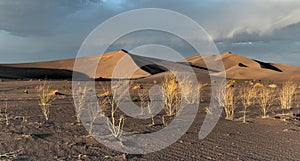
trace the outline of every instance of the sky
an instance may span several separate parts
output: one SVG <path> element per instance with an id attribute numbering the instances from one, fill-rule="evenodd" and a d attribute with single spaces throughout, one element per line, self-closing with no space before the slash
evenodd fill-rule
<path id="1" fill-rule="evenodd" d="M 147 0 L 52 0 L 45 1 L 37 0 L 0 0 L 0 63 L 16 63 L 40 61 L 54 60 L 75 57 L 83 41 L 93 29 L 106 20 L 111 17 L 126 11 L 143 8 L 160 8 L 172 10 L 178 12 L 191 18 L 203 27 L 216 44 L 220 52 L 230 51 L 247 57 L 264 61 L 281 63 L 300 66 L 300 23 L 300 0 L 294 0 L 195 0 L 165 0 L 161 1 Z M 162 37 L 160 33 L 149 31 L 142 34 L 138 33 L 134 33 L 123 38 L 110 48 L 112 50 L 120 48 L 131 49 L 141 41 L 145 44 L 150 41 L 160 43 L 168 36 Z M 186 57 L 196 54 L 188 50 L 185 50 L 184 44 L 179 51 Z M 142 53 L 147 56 L 157 57 L 159 55 L 153 51 Z M 173 46 L 178 46 L 178 42 L 173 42 Z"/>

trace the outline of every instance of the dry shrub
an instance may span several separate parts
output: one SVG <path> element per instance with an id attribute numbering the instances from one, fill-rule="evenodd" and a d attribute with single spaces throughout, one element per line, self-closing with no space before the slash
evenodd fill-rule
<path id="1" fill-rule="evenodd" d="M 266 118 L 268 117 L 267 113 L 269 112 L 271 106 L 275 100 L 276 96 L 276 95 L 273 88 L 270 88 L 263 86 L 259 88 L 255 88 L 257 92 L 257 99 L 259 107 L 260 107 L 262 118 Z"/>
<path id="2" fill-rule="evenodd" d="M 140 84 L 137 84 L 133 87 L 131 88 L 134 90 L 144 89 L 142 88 L 144 87 Z"/>
<path id="3" fill-rule="evenodd" d="M 90 121 L 89 124 L 89 131 L 88 131 L 90 135 L 93 134 L 95 120 L 96 121 L 102 113 L 101 109 L 99 108 L 97 107 L 99 106 L 93 105 L 89 105 L 88 110 L 87 112 L 90 120 L 88 121 Z"/>
<path id="4" fill-rule="evenodd" d="M 118 119 L 116 115 L 115 115 L 118 108 L 119 108 L 120 102 L 122 98 L 122 95 L 119 95 L 115 92 L 113 92 L 112 95 L 112 97 L 106 97 L 106 101 L 105 105 L 107 103 L 109 104 L 111 109 L 110 112 L 110 118 L 108 117 L 106 117 L 106 123 L 113 137 L 118 138 L 122 136 L 123 129 L 125 122 L 125 118 L 122 114 Z M 116 121 L 117 120 L 119 121 Z"/>
<path id="5" fill-rule="evenodd" d="M 283 83 L 283 85 L 280 91 L 279 92 L 279 98 L 281 106 L 281 107 L 283 110 L 287 110 L 291 109 L 293 101 L 293 98 L 295 94 L 297 88 L 297 84 L 291 81 L 286 81 L 288 82 Z"/>
<path id="6" fill-rule="evenodd" d="M 108 90 L 103 90 L 106 91 L 98 95 L 100 97 L 107 97 L 111 95 L 111 92 Z"/>
<path id="7" fill-rule="evenodd" d="M 100 105 L 100 109 L 97 105 L 97 102 L 93 101 L 90 96 L 89 92 L 93 91 L 90 87 L 89 89 L 87 84 L 83 84 L 79 83 L 78 84 L 73 90 L 73 94 L 75 107 L 76 112 L 75 117 L 76 115 L 76 120 L 77 124 L 80 124 L 81 123 L 80 118 L 81 120 L 81 115 L 87 114 L 87 115 L 89 119 L 89 125 L 88 129 L 87 129 L 90 135 L 92 135 L 94 131 L 94 124 L 96 120 L 101 116 L 99 115 L 103 115 L 103 112 L 101 108 L 105 103 L 106 99 L 101 97 L 100 99 L 99 97 L 97 101 L 98 101 Z"/>
<path id="8" fill-rule="evenodd" d="M 165 76 L 164 80 L 162 82 L 162 92 L 164 103 L 165 104 L 164 109 L 168 117 L 169 116 L 173 116 L 180 112 L 181 110 L 180 106 L 182 101 L 187 104 L 192 104 L 197 103 L 198 100 L 199 102 L 199 95 L 203 86 L 205 86 L 201 83 L 197 84 L 195 84 L 195 82 L 191 80 L 189 76 L 184 76 L 181 81 L 178 81 L 176 77 L 173 73 L 169 73 L 169 74 Z"/>
<path id="9" fill-rule="evenodd" d="M 229 87 L 228 89 L 227 87 L 225 101 L 225 105 L 224 107 L 226 115 L 226 119 L 231 120 L 235 119 L 234 118 L 235 107 L 234 96 L 235 89 L 233 87 Z"/>
<path id="10" fill-rule="evenodd" d="M 101 116 L 104 116 L 103 108 L 105 107 L 108 101 L 108 97 L 110 96 L 104 97 L 100 97 L 98 98 L 98 102 L 100 107 L 99 107 L 95 104 L 94 104 L 87 99 L 90 97 L 87 97 L 87 91 L 86 87 L 84 87 L 82 92 L 82 96 L 81 99 L 85 99 L 82 101 L 87 101 L 91 103 L 92 104 L 84 104 L 88 106 L 84 108 L 88 110 L 87 111 L 89 118 L 90 123 L 89 124 L 89 134 L 92 134 L 94 129 L 94 124 L 97 119 Z"/>
<path id="11" fill-rule="evenodd" d="M 148 96 L 148 91 L 144 89 L 140 89 L 138 92 L 138 94 L 141 105 L 142 108 L 145 108 L 150 105 L 150 104 Z M 142 111 L 144 110 L 140 110 Z M 142 113 L 144 112 L 140 112 Z"/>
<path id="12" fill-rule="evenodd" d="M 84 107 L 83 107 L 85 103 L 87 96 L 87 88 L 85 85 L 84 87 L 78 86 L 78 88 L 74 90 L 74 93 L 73 93 L 76 98 L 75 100 L 76 100 L 75 104 L 76 114 L 76 119 L 78 124 L 80 124 L 80 117 Z"/>
<path id="13" fill-rule="evenodd" d="M 51 102 L 54 100 L 54 95 L 51 93 L 50 88 L 51 84 L 46 81 L 43 81 L 45 82 L 37 87 L 37 91 L 39 98 L 39 105 L 41 108 L 43 114 L 46 120 L 50 119 L 49 118 Z"/>
<path id="14" fill-rule="evenodd" d="M 164 109 L 166 113 L 167 116 L 173 116 L 180 112 L 181 97 L 180 92 L 180 86 L 174 74 L 170 73 L 164 79 L 162 83 L 162 86 L 163 90 L 161 91 L 163 96 L 164 105 Z"/>
<path id="15" fill-rule="evenodd" d="M 233 120 L 234 118 L 234 114 L 236 106 L 235 107 L 234 94 L 235 90 L 233 84 L 235 83 L 232 81 L 227 82 L 229 83 L 222 82 L 218 89 L 215 97 L 221 107 L 223 107 L 225 111 L 226 117 L 225 119 L 229 120 Z"/>
<path id="16" fill-rule="evenodd" d="M 244 108 L 243 115 L 243 123 L 246 123 L 246 120 L 247 108 L 254 104 L 255 102 L 256 92 L 257 94 L 255 87 L 250 85 L 247 83 L 242 85 L 240 90 L 239 91 L 239 97 L 242 104 Z"/>
<path id="17" fill-rule="evenodd" d="M 155 125 L 153 112 L 151 107 L 150 106 L 150 102 L 148 96 L 148 90 L 142 89 L 141 88 L 138 92 L 139 99 L 140 99 L 141 115 L 145 114 L 144 113 L 144 109 L 146 108 L 147 109 L 147 113 L 151 115 L 151 121 L 152 121 L 150 125 L 151 126 Z"/>
<path id="18" fill-rule="evenodd" d="M 200 100 L 199 99 L 198 94 L 200 94 L 200 91 L 203 86 L 202 87 L 202 83 L 196 84 L 195 83 L 189 76 L 184 76 L 182 80 L 179 82 L 179 86 L 181 90 L 182 91 L 179 91 L 184 102 L 188 104 L 193 104 Z"/>
<path id="19" fill-rule="evenodd" d="M 168 126 L 168 124 L 166 120 L 165 121 L 165 116 L 161 116 L 161 121 L 163 126 L 166 127 Z"/>

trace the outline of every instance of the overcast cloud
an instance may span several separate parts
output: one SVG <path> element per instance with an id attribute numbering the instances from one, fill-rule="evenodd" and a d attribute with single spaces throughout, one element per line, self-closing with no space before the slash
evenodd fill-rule
<path id="1" fill-rule="evenodd" d="M 22 62 L 48 60 L 75 57 L 80 46 L 85 37 L 98 25 L 106 19 L 119 13 L 133 9 L 154 7 L 175 10 L 190 17 L 204 27 L 204 28 L 216 42 L 218 47 L 221 52 L 230 51 L 253 58 L 268 61 L 272 61 L 296 65 L 300 65 L 298 61 L 300 57 L 300 0 L 200 0 L 173 1 L 169 0 L 160 1 L 146 0 L 132 1 L 134 0 L 51 0 L 47 1 L 33 0 L 0 0 L 0 49 L 1 63 Z M 139 39 L 128 41 L 133 44 L 137 41 L 148 37 L 140 37 Z M 124 43 L 126 48 L 130 48 L 130 44 Z M 194 54 L 187 51 L 187 56 Z"/>

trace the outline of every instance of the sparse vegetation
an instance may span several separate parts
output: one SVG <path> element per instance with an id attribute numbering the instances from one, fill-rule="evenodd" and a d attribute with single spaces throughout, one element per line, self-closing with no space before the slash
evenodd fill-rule
<path id="1" fill-rule="evenodd" d="M 155 125 L 154 118 L 153 114 L 152 109 L 150 106 L 150 102 L 148 96 L 148 91 L 144 89 L 140 89 L 138 92 L 139 100 L 140 100 L 141 114 L 142 115 L 144 114 L 144 110 L 147 109 L 147 112 L 150 116 L 151 114 L 151 122 L 150 126 L 151 126 Z"/>
<path id="2" fill-rule="evenodd" d="M 89 90 L 90 90 L 87 85 L 82 85 L 79 83 L 75 88 L 73 91 L 73 95 L 75 102 L 75 108 L 76 112 L 75 117 L 76 115 L 76 120 L 77 124 L 80 124 L 81 122 L 81 115 L 85 113 L 88 115 L 89 121 L 89 125 L 88 129 L 89 135 L 92 135 L 94 131 L 94 124 L 95 122 L 103 112 L 101 109 L 102 106 L 105 106 L 106 102 L 106 97 L 102 96 L 99 97 L 98 100 L 100 107 L 94 102 L 91 101 L 88 94 L 89 94 Z"/>
<path id="3" fill-rule="evenodd" d="M 226 115 L 226 119 L 231 120 L 235 119 L 234 118 L 235 107 L 234 96 L 235 89 L 233 87 L 229 87 L 228 89 L 227 87 L 225 101 L 225 105 L 224 107 Z"/>
<path id="4" fill-rule="evenodd" d="M 243 84 L 239 92 L 239 97 L 242 104 L 244 108 L 243 115 L 243 123 L 246 123 L 246 119 L 247 111 L 248 107 L 249 107 L 254 104 L 255 99 L 256 95 L 256 93 L 255 88 L 247 83 L 246 83 L 244 84 Z"/>
<path id="5" fill-rule="evenodd" d="M 161 120 L 164 127 L 166 127 L 168 125 L 165 119 L 165 116 L 161 116 Z"/>
<path id="6" fill-rule="evenodd" d="M 261 87 L 256 87 L 257 89 L 257 99 L 259 107 L 260 107 L 262 118 L 266 118 L 268 117 L 268 113 L 270 109 L 270 108 L 274 101 L 276 97 L 275 93 L 273 88 L 269 88 L 264 86 L 259 86 Z"/>
<path id="7" fill-rule="evenodd" d="M 217 90 L 216 97 L 215 95 L 217 102 L 218 100 L 219 105 L 224 108 L 226 116 L 225 119 L 229 120 L 233 120 L 234 118 L 234 114 L 236 106 L 235 107 L 234 94 L 235 90 L 233 85 L 234 83 L 233 81 L 229 81 L 228 83 L 223 82 L 219 87 Z"/>
<path id="8" fill-rule="evenodd" d="M 50 93 L 50 84 L 46 81 L 44 81 L 44 83 L 37 87 L 37 90 L 39 98 L 39 105 L 41 108 L 43 115 L 47 121 L 49 118 L 51 102 L 54 100 L 54 95 Z"/>
<path id="9" fill-rule="evenodd" d="M 162 92 L 164 104 L 164 109 L 166 113 L 167 116 L 173 116 L 180 112 L 181 97 L 180 92 L 180 86 L 174 74 L 170 73 L 164 79 L 162 83 L 162 88 L 163 88 Z"/>
<path id="10" fill-rule="evenodd" d="M 140 103 L 141 111 L 141 115 L 145 114 L 144 113 L 145 107 L 146 109 L 149 105 L 149 101 L 148 98 L 147 91 L 143 89 L 140 89 L 138 92 L 139 99 Z"/>
<path id="11" fill-rule="evenodd" d="M 199 97 L 198 97 L 200 93 L 200 89 L 202 88 L 202 84 L 201 83 L 197 84 L 190 79 L 190 77 L 186 76 L 188 77 L 184 77 L 182 81 L 179 82 L 179 86 L 181 91 L 180 92 L 182 98 L 185 103 L 189 104 L 193 104 L 199 101 Z"/>
<path id="12" fill-rule="evenodd" d="M 149 106 L 147 106 L 148 115 L 149 113 L 151 116 L 151 122 L 150 126 L 156 125 L 155 124 L 152 108 Z"/>
<path id="13" fill-rule="evenodd" d="M 137 84 L 131 89 L 135 90 L 139 90 L 144 88 L 143 87 L 141 84 Z"/>
<path id="14" fill-rule="evenodd" d="M 297 88 L 297 84 L 291 81 L 286 81 L 288 82 L 283 83 L 283 85 L 279 92 L 279 98 L 281 106 L 281 107 L 283 110 L 287 110 L 291 109 L 293 101 L 293 98 L 295 94 L 295 92 Z"/>
<path id="15" fill-rule="evenodd" d="M 107 125 L 113 137 L 118 138 L 122 136 L 123 129 L 125 121 L 125 119 L 123 115 L 120 116 L 118 122 L 116 120 L 116 116 L 115 114 L 117 110 L 119 107 L 121 99 L 121 96 L 117 95 L 116 92 L 113 92 L 113 97 L 107 97 L 107 102 L 110 106 L 111 110 L 110 111 L 110 118 L 107 117 L 106 120 Z"/>
<path id="16" fill-rule="evenodd" d="M 84 104 L 86 100 L 87 91 L 87 87 L 85 85 L 83 88 L 80 86 L 79 85 L 77 90 L 76 88 L 74 91 L 74 96 L 76 97 L 75 101 L 76 117 L 77 123 L 80 124 L 80 118 L 83 108 Z"/>
<path id="17" fill-rule="evenodd" d="M 89 117 L 89 129 L 88 131 L 91 136 L 93 133 L 94 127 L 94 123 L 99 116 L 100 116 L 102 111 L 101 110 L 98 106 L 94 105 L 90 105 L 86 108 L 88 108 L 88 112 L 87 110 Z"/>

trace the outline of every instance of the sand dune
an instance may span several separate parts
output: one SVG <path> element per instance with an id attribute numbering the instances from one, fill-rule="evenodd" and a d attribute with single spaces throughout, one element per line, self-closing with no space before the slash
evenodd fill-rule
<path id="1" fill-rule="evenodd" d="M 277 80 L 281 81 L 286 80 L 291 80 L 300 81 L 300 67 L 291 66 L 287 65 L 271 63 L 267 63 L 247 58 L 237 54 L 234 54 L 230 52 L 227 52 L 219 56 L 205 55 L 202 58 L 200 55 L 191 57 L 181 61 L 186 62 L 190 62 L 194 66 L 202 67 L 203 68 L 207 68 L 206 64 L 203 59 L 205 58 L 209 58 L 208 60 L 212 61 L 216 61 L 222 59 L 225 71 L 220 71 L 211 75 L 216 76 L 220 76 L 222 72 L 226 72 L 226 77 L 234 79 L 250 79 L 273 80 Z"/>
<path id="2" fill-rule="evenodd" d="M 66 71 L 73 71 L 75 59 L 66 59 L 62 60 L 43 62 L 30 63 L 14 64 L 10 64 L 0 65 L 0 69 L 1 73 L 0 72 L 0 77 L 11 78 L 17 78 L 21 77 L 26 78 L 52 78 L 52 75 L 67 75 L 61 78 L 71 78 L 73 74 L 66 74 Z M 85 74 L 92 78 L 111 78 L 114 69 L 120 60 L 126 60 L 128 65 L 124 68 L 121 68 L 124 70 L 133 68 L 138 70 L 134 72 L 133 78 L 144 77 L 151 75 L 151 70 L 144 70 L 138 67 L 131 58 L 129 54 L 122 50 L 111 52 L 105 54 L 101 54 L 82 58 L 79 58 L 80 62 L 88 69 L 92 69 L 95 68 L 93 64 L 97 63 L 97 70 L 95 74 L 87 72 L 81 74 Z M 11 69 L 9 73 L 5 72 L 7 68 Z M 49 72 L 55 70 L 57 71 L 55 73 Z M 81 70 L 76 72 L 82 72 Z"/>
<path id="3" fill-rule="evenodd" d="M 142 78 L 146 77 L 167 71 L 175 68 L 184 70 L 184 68 L 189 66 L 182 64 L 164 60 L 139 56 L 131 54 L 124 50 L 119 50 L 111 52 L 87 57 L 79 58 L 75 61 L 80 62 L 79 67 L 74 68 L 75 59 L 67 59 L 54 61 L 42 62 L 29 63 L 15 64 L 4 64 L 0 65 L 0 78 L 10 78 L 17 79 L 36 78 L 41 79 L 45 78 L 62 79 L 72 78 L 72 71 L 77 72 L 80 76 L 85 78 L 87 77 L 95 79 L 109 79 L 114 78 L 119 79 Z M 96 72 L 92 72 L 95 68 L 96 65 Z"/>
<path id="4" fill-rule="evenodd" d="M 140 56 L 129 53 L 124 50 L 118 50 L 112 52 L 75 59 L 67 59 L 54 61 L 16 64 L 4 64 L 0 65 L 0 78 L 24 79 L 29 78 L 36 78 L 41 79 L 45 78 L 52 79 L 71 79 L 73 70 L 82 78 L 105 79 L 119 78 L 122 79 L 136 79 L 141 78 L 157 80 L 165 76 L 166 71 L 172 70 L 185 72 L 192 68 L 195 72 L 199 80 L 205 80 L 209 79 L 209 71 L 211 71 L 211 76 L 221 76 L 222 72 L 227 72 L 226 73 L 226 78 L 241 79 L 281 80 L 288 80 L 290 79 L 300 81 L 300 67 L 271 63 L 267 63 L 247 58 L 240 55 L 227 52 L 219 56 L 211 55 L 210 54 L 193 56 L 185 59 L 179 62 L 174 62 L 158 59 Z M 207 67 L 206 63 L 218 64 L 219 59 L 223 61 L 225 71 L 223 71 L 214 66 Z M 73 68 L 74 66 L 75 60 L 81 63 L 78 68 Z"/>

